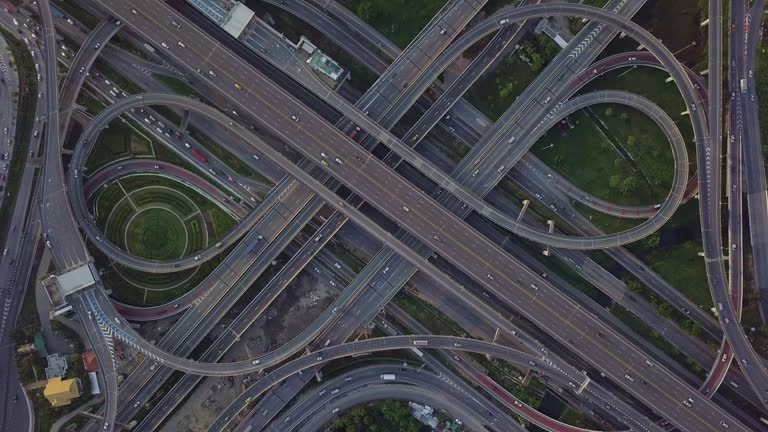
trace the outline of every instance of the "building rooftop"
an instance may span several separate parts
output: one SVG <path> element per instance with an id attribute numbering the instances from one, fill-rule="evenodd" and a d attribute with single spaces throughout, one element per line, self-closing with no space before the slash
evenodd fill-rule
<path id="1" fill-rule="evenodd" d="M 50 402 L 53 407 L 69 405 L 73 399 L 79 397 L 80 391 L 77 380 L 73 379 L 62 380 L 59 376 L 49 379 L 43 393 L 45 398 Z"/>
<path id="2" fill-rule="evenodd" d="M 344 70 L 339 64 L 319 50 L 315 50 L 309 58 L 307 62 L 312 68 L 329 77 L 335 81 L 339 79 Z"/>
<path id="3" fill-rule="evenodd" d="M 85 370 L 89 372 L 93 372 L 98 370 L 98 363 L 95 354 L 92 350 L 88 350 L 82 353 L 82 357 Z"/>
<path id="4" fill-rule="evenodd" d="M 68 367 L 66 357 L 62 356 L 58 354 L 51 354 L 46 357 L 48 366 L 45 368 L 46 378 L 50 379 L 56 377 L 62 377 L 66 374 Z"/>

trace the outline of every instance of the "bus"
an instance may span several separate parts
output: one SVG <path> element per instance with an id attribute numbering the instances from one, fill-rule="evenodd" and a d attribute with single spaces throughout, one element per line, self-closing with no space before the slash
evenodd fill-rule
<path id="1" fill-rule="evenodd" d="M 747 90 L 747 81 L 745 78 L 741 78 L 743 79 L 740 79 L 740 88 L 742 93 L 745 93 Z"/>
<path id="2" fill-rule="evenodd" d="M 394 380 L 396 379 L 396 375 L 394 374 L 383 374 L 380 376 L 382 380 Z"/>

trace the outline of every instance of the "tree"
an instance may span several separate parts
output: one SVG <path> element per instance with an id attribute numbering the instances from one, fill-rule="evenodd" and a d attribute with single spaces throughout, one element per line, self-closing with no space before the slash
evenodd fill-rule
<path id="1" fill-rule="evenodd" d="M 614 175 L 609 178 L 609 186 L 611 189 L 620 190 L 620 188 L 623 182 L 623 177 L 619 175 Z"/>
<path id="2" fill-rule="evenodd" d="M 365 21 L 369 21 L 373 18 L 375 13 L 371 2 L 367 0 L 363 0 L 357 7 L 357 14 L 361 19 Z"/>
<path id="3" fill-rule="evenodd" d="M 661 234 L 657 231 L 644 238 L 642 241 L 643 246 L 644 246 L 649 249 L 658 247 L 660 243 L 661 238 Z"/>
<path id="4" fill-rule="evenodd" d="M 626 176 L 621 183 L 620 190 L 622 194 L 627 194 L 635 190 L 639 183 L 635 176 Z"/>

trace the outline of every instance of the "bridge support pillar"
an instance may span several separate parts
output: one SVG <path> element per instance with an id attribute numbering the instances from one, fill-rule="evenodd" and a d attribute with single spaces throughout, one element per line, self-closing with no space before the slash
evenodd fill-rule
<path id="1" fill-rule="evenodd" d="M 526 211 L 529 206 L 530 202 L 531 201 L 526 199 L 522 201 L 522 203 L 523 205 L 517 218 L 517 221 L 519 221 L 523 218 Z"/>
<path id="2" fill-rule="evenodd" d="M 701 72 L 700 71 L 700 75 L 704 76 L 708 75 L 709 72 L 708 69 L 706 69 Z"/>
<path id="3" fill-rule="evenodd" d="M 492 343 L 496 343 L 497 340 L 500 333 L 500 329 L 497 327 L 495 331 L 494 337 Z"/>
<path id="4" fill-rule="evenodd" d="M 675 79 L 671 76 L 669 77 L 664 81 L 667 83 L 675 81 L 673 80 Z"/>
<path id="5" fill-rule="evenodd" d="M 318 369 L 315 373 L 315 377 L 318 383 L 322 381 L 322 372 L 319 370 Z"/>
<path id="6" fill-rule="evenodd" d="M 710 20 L 708 17 L 706 20 L 705 20 L 701 23 L 701 27 L 707 26 L 709 24 Z"/>
<path id="7" fill-rule="evenodd" d="M 185 110 L 184 112 L 184 116 L 183 117 L 179 128 L 181 133 L 186 133 L 191 112 L 189 110 Z"/>
<path id="8" fill-rule="evenodd" d="M 626 35 L 626 33 L 625 32 L 621 32 L 619 36 L 620 39 L 623 39 Z"/>
<path id="9" fill-rule="evenodd" d="M 583 381 L 579 387 L 576 392 L 576 394 L 581 394 L 590 382 L 590 378 L 585 376 L 585 380 Z"/>
<path id="10" fill-rule="evenodd" d="M 687 110 L 680 113 L 682 114 L 679 115 L 690 115 L 689 111 Z"/>
<path id="11" fill-rule="evenodd" d="M 637 51 L 641 51 L 641 50 L 645 49 L 644 45 L 640 44 L 642 45 L 638 45 L 636 49 Z"/>
<path id="12" fill-rule="evenodd" d="M 553 233 L 555 224 L 555 220 L 547 220 L 547 221 L 549 228 L 549 233 Z M 550 250 L 548 244 L 545 249 L 544 249 L 542 253 L 546 256 L 550 256 Z"/>
<path id="13" fill-rule="evenodd" d="M 522 381 L 522 385 L 527 385 L 530 383 L 532 376 L 532 370 L 530 369 L 528 369 Z"/>

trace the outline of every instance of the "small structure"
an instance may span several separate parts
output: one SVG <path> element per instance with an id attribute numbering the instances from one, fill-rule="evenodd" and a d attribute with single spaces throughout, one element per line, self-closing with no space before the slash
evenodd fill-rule
<path id="1" fill-rule="evenodd" d="M 411 414 L 420 422 L 434 429 L 438 426 L 439 422 L 438 418 L 432 415 L 435 409 L 427 405 L 423 405 L 413 402 L 409 402 L 409 406 L 411 410 Z"/>
<path id="2" fill-rule="evenodd" d="M 245 6 L 244 4 L 234 0 L 189 0 L 189 2 L 223 29 L 236 38 L 241 34 L 255 14 L 252 10 Z"/>
<path id="3" fill-rule="evenodd" d="M 57 354 L 51 354 L 46 357 L 48 365 L 45 369 L 46 376 L 49 380 L 55 377 L 61 377 L 65 376 L 68 369 L 68 366 L 66 358 Z"/>
<path id="4" fill-rule="evenodd" d="M 98 271 L 92 262 L 80 266 L 57 276 L 52 275 L 42 280 L 42 284 L 49 299 L 53 307 L 51 313 L 51 317 L 64 313 L 72 309 L 71 305 L 67 304 L 65 298 L 69 295 L 94 285 L 100 280 Z"/>
<path id="5" fill-rule="evenodd" d="M 76 379 L 72 379 L 62 380 L 61 377 L 55 377 L 50 379 L 49 379 L 43 393 L 45 398 L 50 402 L 52 407 L 56 407 L 68 405 L 70 404 L 72 400 L 80 396 L 80 390 L 78 382 Z"/>
<path id="6" fill-rule="evenodd" d="M 99 366 L 94 352 L 91 350 L 87 350 L 83 352 L 82 357 L 84 368 L 87 372 L 93 372 L 98 371 Z"/>
<path id="7" fill-rule="evenodd" d="M 88 375 L 90 384 L 91 394 L 93 395 L 97 395 L 101 393 L 96 372 L 89 372 Z"/>
<path id="8" fill-rule="evenodd" d="M 314 70 L 329 77 L 334 81 L 338 81 L 343 74 L 344 70 L 338 63 L 318 49 L 316 49 L 310 56 L 307 62 L 311 67 Z"/>

